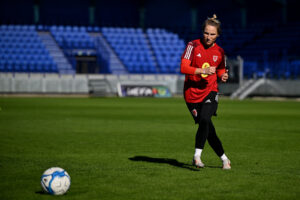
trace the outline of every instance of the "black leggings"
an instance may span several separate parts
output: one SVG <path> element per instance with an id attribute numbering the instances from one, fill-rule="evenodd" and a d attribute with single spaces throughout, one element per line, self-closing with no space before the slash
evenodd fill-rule
<path id="1" fill-rule="evenodd" d="M 217 135 L 213 124 L 211 120 L 212 119 L 201 119 L 199 123 L 199 126 L 197 131 L 196 136 L 195 148 L 203 149 L 206 141 L 207 140 L 212 148 L 219 157 L 223 155 L 224 154 L 224 150 L 221 142 Z"/>
<path id="2" fill-rule="evenodd" d="M 213 124 L 211 119 L 213 115 L 216 115 L 217 107 L 218 107 L 218 103 L 215 99 L 216 93 L 212 92 L 207 97 L 202 103 L 187 103 L 187 105 L 196 123 L 200 124 L 199 125 L 196 135 L 195 149 L 196 148 L 203 149 L 206 141 L 207 139 L 210 145 L 218 156 L 222 156 L 224 154 L 224 150 L 221 142 L 217 135 Z M 211 101 L 207 102 L 208 98 Z"/>

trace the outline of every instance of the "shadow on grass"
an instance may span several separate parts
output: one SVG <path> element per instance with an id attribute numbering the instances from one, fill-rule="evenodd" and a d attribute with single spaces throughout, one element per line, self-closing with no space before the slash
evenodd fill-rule
<path id="1" fill-rule="evenodd" d="M 146 156 L 135 156 L 131 158 L 129 158 L 129 160 L 134 161 L 139 161 L 155 163 L 164 164 L 168 164 L 177 167 L 190 170 L 193 171 L 200 171 L 200 169 L 199 169 L 194 166 L 193 165 L 180 162 L 179 163 L 176 159 L 164 158 L 154 158 Z"/>
<path id="2" fill-rule="evenodd" d="M 37 194 L 44 195 L 49 195 L 49 194 L 42 190 L 34 192 Z"/>
<path id="3" fill-rule="evenodd" d="M 131 158 L 129 158 L 129 160 L 134 161 L 138 161 L 149 162 L 163 164 L 168 164 L 177 167 L 190 170 L 193 171 L 198 171 L 202 170 L 200 168 L 196 168 L 195 166 L 191 164 L 187 164 L 185 163 L 179 162 L 175 159 L 165 158 L 154 158 L 146 156 L 135 156 Z M 223 168 L 219 166 L 209 166 L 205 165 L 205 168 Z"/>
<path id="4" fill-rule="evenodd" d="M 52 195 L 48 193 L 43 190 L 39 190 L 41 191 L 36 191 L 35 194 L 41 195 L 45 195 L 52 196 Z M 66 193 L 62 196 L 66 196 L 68 194 Z"/>

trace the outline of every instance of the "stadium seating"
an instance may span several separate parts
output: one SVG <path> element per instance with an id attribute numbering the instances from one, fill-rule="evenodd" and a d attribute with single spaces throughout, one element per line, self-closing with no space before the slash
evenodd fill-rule
<path id="1" fill-rule="evenodd" d="M 85 50 L 95 50 L 93 56 L 98 56 L 96 49 L 97 44 L 91 34 L 98 33 L 102 34 L 117 56 L 124 65 L 128 73 L 150 73 L 175 74 L 180 73 L 180 59 L 185 47 L 185 41 L 179 37 L 179 35 L 160 28 L 149 28 L 144 31 L 140 28 L 103 27 L 91 26 L 86 27 L 80 26 L 46 26 L 40 25 L 36 26 L 30 25 L 0 25 L 0 72 L 27 72 L 58 73 L 57 64 L 56 64 L 41 40 L 38 31 L 49 31 L 66 56 L 76 50 L 80 50 L 84 55 Z M 223 33 L 217 42 L 222 46 L 229 57 L 240 55 L 244 58 L 244 75 L 249 78 L 255 76 L 266 76 L 274 78 L 299 78 L 300 74 L 299 66 L 298 47 L 300 44 L 299 28 L 293 24 L 289 24 L 282 26 L 251 26 L 243 29 L 239 27 L 228 27 L 223 29 Z"/>
<path id="2" fill-rule="evenodd" d="M 126 67 L 129 73 L 157 73 L 156 66 L 150 48 L 149 44 L 147 42 L 146 37 L 142 30 L 143 29 L 125 28 L 113 28 L 103 27 L 102 30 L 103 35 L 109 43 Z"/>
<path id="3" fill-rule="evenodd" d="M 158 63 L 160 73 L 179 73 L 180 71 L 180 64 L 181 54 L 183 53 L 185 46 L 185 44 L 183 40 L 179 38 L 178 34 L 171 33 L 163 29 L 153 29 L 149 28 L 148 30 L 147 28 L 147 34 L 149 38 L 151 45 Z"/>
<path id="4" fill-rule="evenodd" d="M 86 27 L 70 26 L 50 26 L 50 31 L 54 38 L 62 49 L 94 49 L 95 47 L 95 43 L 93 39 L 89 36 L 87 32 Z"/>
<path id="5" fill-rule="evenodd" d="M 49 53 L 41 41 L 36 31 L 34 26 L 7 25 L 2 25 L 0 28 L 0 72 L 39 72 L 46 73 L 57 72 L 57 68 L 51 57 Z"/>
<path id="6" fill-rule="evenodd" d="M 232 28 L 227 28 L 223 29 L 221 37 L 219 41 L 218 42 L 224 49 L 227 55 L 234 55 L 238 51 L 248 44 L 252 42 L 255 38 L 260 36 L 262 34 L 263 30 L 260 26 L 260 28 L 252 27 L 248 28 L 244 28 L 230 27 Z"/>
<path id="7" fill-rule="evenodd" d="M 272 78 L 294 78 L 300 76 L 299 72 L 295 69 L 296 65 L 293 65 L 289 58 L 297 57 L 298 55 L 297 47 L 300 43 L 300 37 L 299 26 L 295 26 L 295 24 L 280 25 L 274 24 L 268 24 L 264 25 L 249 26 L 251 27 L 244 29 L 239 27 L 225 28 L 219 42 L 229 56 L 234 56 L 241 55 L 244 60 L 244 74 L 246 77 L 259 76 L 265 75 Z"/>
<path id="8" fill-rule="evenodd" d="M 291 62 L 289 66 L 290 66 L 290 68 L 291 78 L 296 79 L 296 78 L 300 78 L 300 60 L 295 60 Z"/>

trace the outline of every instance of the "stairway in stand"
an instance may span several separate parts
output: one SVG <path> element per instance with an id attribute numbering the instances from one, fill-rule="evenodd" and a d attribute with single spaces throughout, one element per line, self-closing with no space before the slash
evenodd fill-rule
<path id="1" fill-rule="evenodd" d="M 113 49 L 106 40 L 101 33 L 91 33 L 90 36 L 94 38 L 98 42 L 99 48 L 101 48 L 107 52 L 108 54 L 107 53 L 108 58 L 107 58 L 109 65 L 110 70 L 112 74 L 128 74 L 128 72 L 126 68 L 114 51 Z"/>
<path id="2" fill-rule="evenodd" d="M 57 65 L 59 75 L 60 74 L 75 74 L 76 72 L 72 67 L 72 66 L 69 62 L 61 49 L 56 42 L 52 36 L 49 32 L 38 32 L 38 34 L 40 37 L 43 43 L 46 47 L 54 61 Z"/>

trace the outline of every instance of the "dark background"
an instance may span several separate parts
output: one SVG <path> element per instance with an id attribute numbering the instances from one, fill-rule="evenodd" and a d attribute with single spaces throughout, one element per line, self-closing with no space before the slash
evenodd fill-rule
<path id="1" fill-rule="evenodd" d="M 241 55 L 244 60 L 245 73 L 251 76 L 255 72 L 262 72 L 260 74 L 265 74 L 269 72 L 275 77 L 291 77 L 298 78 L 300 75 L 300 56 L 298 48 L 300 44 L 300 28 L 299 1 L 295 0 L 175 0 L 170 1 L 164 0 L 74 0 L 70 1 L 58 0 L 2 0 L 0 3 L 0 24 L 11 25 L 42 25 L 44 30 L 54 25 L 72 26 L 99 27 L 99 30 L 104 27 L 125 27 L 142 28 L 145 33 L 148 28 L 162 28 L 177 34 L 186 42 L 201 37 L 201 29 L 203 21 L 215 13 L 222 23 L 223 34 L 218 40 L 218 44 L 224 49 L 228 57 L 234 57 Z"/>
<path id="2" fill-rule="evenodd" d="M 2 0 L 0 4 L 0 24 L 32 24 L 55 25 L 82 25 L 86 26 L 90 25 L 105 26 L 138 27 L 148 28 L 149 27 L 160 27 L 172 29 L 181 28 L 193 29 L 199 27 L 204 19 L 214 13 L 216 13 L 224 25 L 247 27 L 254 23 L 275 23 L 282 24 L 296 22 L 300 22 L 299 7 L 299 1 L 295 0 L 198 0 L 173 0 L 171 1 L 163 0 L 74 0 L 70 1 L 56 0 Z"/>

